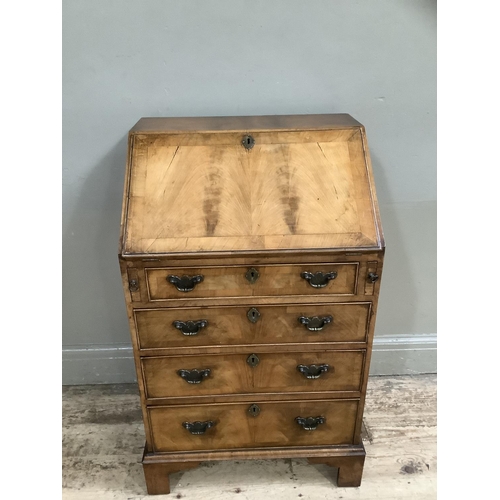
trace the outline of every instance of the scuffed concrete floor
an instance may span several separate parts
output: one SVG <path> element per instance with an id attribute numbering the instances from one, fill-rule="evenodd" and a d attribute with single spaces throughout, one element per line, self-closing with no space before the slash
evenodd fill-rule
<path id="1" fill-rule="evenodd" d="M 171 495 L 147 497 L 140 459 L 144 443 L 144 435 L 138 393 L 135 385 L 91 386 L 63 387 L 63 500 L 138 500 L 147 498 L 197 500 L 256 500 L 271 497 L 275 500 L 370 499 L 398 500 L 411 499 L 436 499 L 436 375 L 370 378 L 366 404 L 364 442 L 367 454 L 361 488 L 337 488 L 334 481 L 335 469 L 322 465 L 310 465 L 305 460 L 233 461 L 206 463 L 197 468 L 171 475 Z"/>

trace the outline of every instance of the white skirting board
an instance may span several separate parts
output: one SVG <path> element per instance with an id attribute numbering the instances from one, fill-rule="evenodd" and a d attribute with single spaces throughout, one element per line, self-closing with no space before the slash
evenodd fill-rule
<path id="1" fill-rule="evenodd" d="M 64 385 L 109 384 L 116 383 L 131 383 L 136 382 L 136 377 L 133 360 L 132 347 L 127 344 L 115 344 L 111 345 L 79 346 L 64 346 L 62 352 L 62 380 Z M 416 335 L 411 336 L 377 337 L 374 342 L 370 371 L 370 375 L 411 375 L 437 372 L 437 335 Z"/>

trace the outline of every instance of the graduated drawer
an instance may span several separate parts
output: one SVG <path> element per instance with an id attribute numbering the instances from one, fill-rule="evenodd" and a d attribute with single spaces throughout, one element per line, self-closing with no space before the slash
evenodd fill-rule
<path id="1" fill-rule="evenodd" d="M 136 310 L 134 311 L 140 349 L 147 349 L 255 344 L 345 342 L 366 342 L 371 302 L 362 303 L 284 305 L 251 307 L 245 306 Z"/>
<path id="2" fill-rule="evenodd" d="M 142 358 L 142 367 L 146 389 L 147 399 L 174 397 L 211 396 L 235 394 L 325 391 L 360 391 L 365 350 L 351 351 L 337 350 L 322 352 L 254 353 L 242 354 L 174 356 Z"/>
<path id="3" fill-rule="evenodd" d="M 151 301 L 185 298 L 270 296 L 281 295 L 319 295 L 323 294 L 342 295 L 355 295 L 359 263 L 321 264 L 265 265 L 253 267 L 245 266 L 220 266 L 193 268 L 145 268 L 149 297 Z"/>
<path id="4" fill-rule="evenodd" d="M 358 407 L 358 400 L 310 400 L 302 401 L 241 403 L 190 405 L 148 408 L 152 434 L 154 451 L 162 452 L 227 449 L 255 447 L 309 446 L 352 444 Z M 310 416 L 314 420 L 305 420 Z"/>

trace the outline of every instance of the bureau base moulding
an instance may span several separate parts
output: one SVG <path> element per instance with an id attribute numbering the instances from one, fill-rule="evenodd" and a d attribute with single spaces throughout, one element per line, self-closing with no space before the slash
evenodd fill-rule
<path id="1" fill-rule="evenodd" d="M 311 464 L 323 464 L 337 468 L 336 484 L 340 487 L 355 487 L 360 486 L 366 453 L 363 444 L 357 446 L 289 449 L 285 448 L 261 449 L 257 451 L 251 450 L 245 450 L 217 451 L 208 453 L 172 454 L 148 454 L 145 448 L 142 460 L 149 494 L 166 494 L 170 492 L 169 474 L 178 472 L 198 466 L 201 462 L 211 460 L 273 459 L 300 458 L 306 458 Z"/>

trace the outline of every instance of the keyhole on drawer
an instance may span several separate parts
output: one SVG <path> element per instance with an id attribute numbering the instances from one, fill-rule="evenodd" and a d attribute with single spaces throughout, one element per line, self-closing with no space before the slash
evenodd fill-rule
<path id="1" fill-rule="evenodd" d="M 258 271 L 254 268 L 253 267 L 249 269 L 245 275 L 246 279 L 252 284 L 254 284 L 258 279 L 260 275 Z"/>
<path id="2" fill-rule="evenodd" d="M 261 410 L 259 406 L 255 404 L 252 404 L 248 409 L 249 414 L 254 417 L 258 416 L 260 414 Z"/>
<path id="3" fill-rule="evenodd" d="M 260 317 L 260 312 L 255 308 L 251 308 L 247 313 L 247 317 L 251 323 L 256 323 Z"/>
<path id="4" fill-rule="evenodd" d="M 251 354 L 247 359 L 247 363 L 252 367 L 253 367 L 257 366 L 260 362 L 260 360 L 256 354 Z"/>

